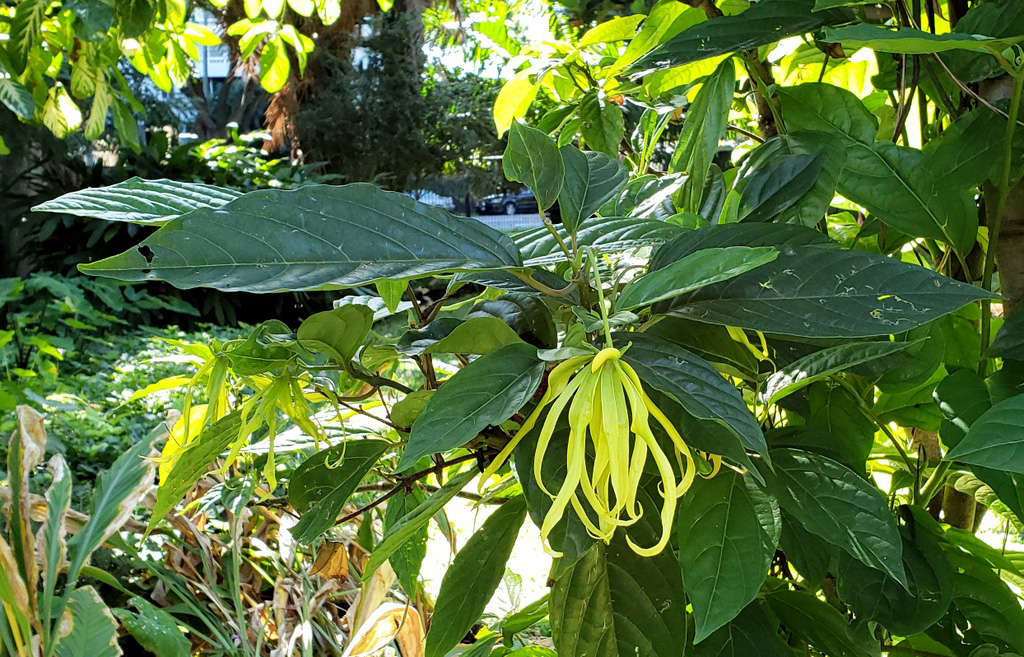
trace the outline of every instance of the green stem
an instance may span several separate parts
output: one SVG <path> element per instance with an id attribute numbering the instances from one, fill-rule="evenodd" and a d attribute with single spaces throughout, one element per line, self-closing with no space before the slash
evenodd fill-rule
<path id="1" fill-rule="evenodd" d="M 919 498 L 927 504 L 943 486 L 947 475 L 952 465 L 951 461 L 942 461 L 936 467 L 929 478 L 925 483 L 921 490 Z"/>
<path id="2" fill-rule="evenodd" d="M 569 262 L 573 270 L 574 274 L 578 272 L 576 261 L 572 253 L 544 210 L 539 210 L 544 225 L 554 238 Z"/>
<path id="3" fill-rule="evenodd" d="M 841 377 L 836 376 L 831 378 L 835 381 L 844 389 L 855 402 L 863 413 L 869 418 L 874 421 L 886 436 L 895 449 L 906 466 L 911 473 L 915 472 L 915 467 L 906 451 L 884 421 L 883 422 L 879 416 L 875 414 L 872 408 L 867 405 L 850 383 Z"/>
<path id="4" fill-rule="evenodd" d="M 1013 148 L 1013 142 L 1024 84 L 1024 72 L 1017 70 L 1014 77 L 1014 86 L 1005 138 L 1002 176 L 997 191 L 997 200 L 995 210 L 989 228 L 989 243 L 986 252 L 982 281 L 983 290 L 991 291 L 994 271 L 996 254 L 1005 206 L 1010 191 Z M 980 360 L 978 368 L 979 375 L 983 377 L 987 374 L 987 355 L 991 330 L 991 299 L 984 299 L 982 303 Z"/>
<path id="5" fill-rule="evenodd" d="M 603 292 L 603 286 L 597 262 L 597 257 L 593 249 L 587 248 L 587 252 L 596 283 L 596 290 L 598 295 L 600 312 L 602 319 L 606 343 L 606 347 L 613 348 L 613 344 L 605 299 Z"/>

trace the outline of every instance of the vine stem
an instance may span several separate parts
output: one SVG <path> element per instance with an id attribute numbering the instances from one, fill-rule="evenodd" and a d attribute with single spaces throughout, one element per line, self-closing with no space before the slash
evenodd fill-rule
<path id="1" fill-rule="evenodd" d="M 995 211 L 989 227 L 989 242 L 985 257 L 982 281 L 982 288 L 987 291 L 991 291 L 996 254 L 1005 206 L 1010 191 L 1013 148 L 1013 141 L 1016 129 L 1022 93 L 1024 89 L 1024 72 L 1016 70 L 1014 76 L 1014 87 L 1009 114 L 1004 145 L 1003 171 L 998 189 Z M 978 370 L 979 376 L 984 377 L 987 372 L 987 356 L 991 331 L 991 299 L 983 299 L 982 303 L 981 326 L 981 348 Z"/>

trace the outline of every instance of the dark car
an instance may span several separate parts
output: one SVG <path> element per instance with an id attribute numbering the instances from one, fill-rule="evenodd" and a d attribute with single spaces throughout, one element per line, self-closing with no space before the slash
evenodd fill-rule
<path id="1" fill-rule="evenodd" d="M 532 192 L 526 188 L 518 191 L 492 195 L 480 199 L 476 205 L 476 209 L 479 214 L 488 215 L 501 214 L 512 215 L 538 212 L 538 204 Z"/>

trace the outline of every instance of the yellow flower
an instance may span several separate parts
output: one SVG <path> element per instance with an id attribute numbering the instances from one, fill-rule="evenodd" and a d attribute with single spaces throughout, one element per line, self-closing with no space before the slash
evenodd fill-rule
<path id="1" fill-rule="evenodd" d="M 661 553 L 669 541 L 677 500 L 690 486 L 697 471 L 692 451 L 672 424 L 644 391 L 639 378 L 618 349 L 609 347 L 593 355 L 578 356 L 562 362 L 551 371 L 546 392 L 527 420 L 481 477 L 484 482 L 502 465 L 520 441 L 537 423 L 545 409 L 550 407 L 542 425 L 534 459 L 534 476 L 540 488 L 552 498 L 552 504 L 542 523 L 541 536 L 547 550 L 554 556 L 562 555 L 547 547 L 547 537 L 571 505 L 590 534 L 608 543 L 618 527 L 633 524 L 643 515 L 643 509 L 637 498 L 637 491 L 648 457 L 653 458 L 661 479 L 662 508 L 661 515 L 662 533 L 659 541 L 651 547 L 638 547 L 627 535 L 626 540 L 635 552 L 646 557 Z M 557 491 L 551 492 L 542 480 L 542 465 L 558 420 L 568 406 L 569 429 L 566 477 Z M 652 418 L 662 427 L 671 440 L 681 476 L 678 481 L 669 457 L 656 440 L 650 424 Z M 720 457 L 711 456 L 712 477 L 721 465 Z M 587 453 L 588 437 L 594 457 L 588 470 Z"/>

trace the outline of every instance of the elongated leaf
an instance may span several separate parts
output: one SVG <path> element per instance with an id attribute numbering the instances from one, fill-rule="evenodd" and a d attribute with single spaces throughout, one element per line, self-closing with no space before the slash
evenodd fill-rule
<path id="1" fill-rule="evenodd" d="M 67 634 L 62 634 L 56 643 L 55 650 L 56 657 L 116 657 L 123 654 L 118 644 L 117 635 L 118 623 L 95 590 L 90 586 L 80 588 L 72 592 L 68 598 L 67 608 L 70 613 L 70 627 Z"/>
<path id="2" fill-rule="evenodd" d="M 139 613 L 133 613 L 126 609 L 120 608 L 113 611 L 125 628 L 143 648 L 160 657 L 190 657 L 190 641 L 178 627 L 178 623 L 173 616 L 139 596 L 134 596 L 129 600 Z"/>
<path id="3" fill-rule="evenodd" d="M 413 425 L 407 445 L 397 468 L 403 470 L 412 467 L 420 457 L 458 447 L 465 444 L 487 426 L 501 424 L 524 406 L 538 388 L 544 372 L 544 364 L 537 356 L 535 347 L 517 342 L 492 351 L 469 364 L 442 385 L 432 397 Z"/>
<path id="4" fill-rule="evenodd" d="M 698 644 L 732 620 L 753 601 L 768 574 L 781 533 L 781 517 L 777 502 L 754 484 L 751 478 L 732 471 L 723 472 L 712 479 L 697 481 L 682 499 L 677 514 L 676 528 L 680 547 L 679 556 L 686 593 L 693 607 L 696 629 L 694 640 Z"/>
<path id="5" fill-rule="evenodd" d="M 35 206 L 32 210 L 69 214 L 85 217 L 150 225 L 162 225 L 172 219 L 200 208 L 218 208 L 240 197 L 242 193 L 229 189 L 204 184 L 175 181 L 165 179 L 149 180 L 133 177 L 123 182 L 107 187 L 77 190 Z"/>
<path id="6" fill-rule="evenodd" d="M 626 288 L 618 298 L 616 308 L 623 310 L 628 310 L 683 294 L 714 283 L 724 281 L 774 260 L 779 255 L 775 247 L 734 247 L 702 249 L 658 270 L 652 271 L 639 278 Z"/>
<path id="7" fill-rule="evenodd" d="M 838 246 L 820 232 L 802 226 L 750 223 L 711 226 L 691 231 L 680 232 L 675 238 L 667 242 L 655 251 L 650 264 L 650 271 L 660 269 L 691 254 L 703 249 L 736 246 L 761 247 L 770 246 L 778 247 L 787 246 Z"/>
<path id="8" fill-rule="evenodd" d="M 166 430 L 156 429 L 118 457 L 108 470 L 99 476 L 92 496 L 90 518 L 85 524 L 68 542 L 68 556 L 69 564 L 67 570 L 69 581 L 73 582 L 94 551 L 121 528 L 131 517 L 142 498 L 155 482 L 156 464 L 152 459 L 152 443 Z"/>
<path id="9" fill-rule="evenodd" d="M 539 297 L 520 293 L 507 293 L 496 299 L 481 302 L 475 305 L 469 317 L 490 316 L 499 318 L 523 340 L 540 348 L 550 348 L 556 346 L 558 334 L 551 312 Z"/>
<path id="10" fill-rule="evenodd" d="M 910 636 L 931 626 L 946 614 L 953 597 L 953 569 L 940 544 L 941 539 L 925 527 L 917 525 L 911 515 L 908 524 L 900 527 L 903 549 L 903 559 L 910 591 L 883 572 L 867 566 L 844 553 L 840 554 L 837 577 L 838 593 L 859 618 L 878 622 L 889 631 L 900 636 Z"/>
<path id="11" fill-rule="evenodd" d="M 450 478 L 440 489 L 429 496 L 426 500 L 397 522 L 386 532 L 371 555 L 363 574 L 364 581 L 370 578 L 380 565 L 386 561 L 408 540 L 424 527 L 435 514 L 473 479 L 477 473 L 471 469 Z"/>
<path id="12" fill-rule="evenodd" d="M 151 531 L 182 500 L 189 489 L 203 476 L 215 459 L 223 453 L 233 441 L 238 440 L 238 433 L 241 427 L 240 411 L 234 411 L 214 423 L 200 434 L 191 445 L 174 463 L 166 480 L 158 482 L 157 497 L 147 531 Z"/>
<path id="13" fill-rule="evenodd" d="M 725 327 L 686 320 L 676 317 L 666 317 L 645 331 L 651 335 L 655 335 L 680 345 L 715 365 L 719 369 L 752 381 L 758 377 L 758 361 L 747 346 L 735 340 Z"/>
<path id="14" fill-rule="evenodd" d="M 296 541 L 307 544 L 311 542 L 334 525 L 349 498 L 364 477 L 390 445 L 387 441 L 371 439 L 361 439 L 344 442 L 318 452 L 298 466 L 293 472 L 289 481 L 288 496 L 292 505 L 301 515 L 292 532 Z"/>
<path id="15" fill-rule="evenodd" d="M 678 564 L 668 551 L 652 557 L 640 557 L 628 546 L 622 534 L 626 531 L 638 545 L 652 545 L 658 538 L 650 517 L 657 523 L 657 508 L 642 488 L 640 498 L 644 502 L 646 511 L 642 518 L 629 528 L 617 531 L 610 544 L 596 543 L 585 555 L 554 582 L 549 603 L 552 633 L 558 654 L 573 657 L 681 657 L 689 640 L 689 630 L 685 613 L 685 602 Z"/>
<path id="16" fill-rule="evenodd" d="M 694 653 L 696 657 L 786 657 L 790 654 L 785 643 L 778 633 L 778 621 L 766 610 L 764 601 L 755 601 L 742 610 L 737 617 L 713 633 L 706 639 L 697 645 Z"/>
<path id="17" fill-rule="evenodd" d="M 823 654 L 833 657 L 877 657 L 878 650 L 866 633 L 859 639 L 855 639 L 846 618 L 832 606 L 807 592 L 782 590 L 774 592 L 767 596 L 767 600 L 772 610 L 787 629 L 806 641 Z"/>
<path id="18" fill-rule="evenodd" d="M 410 331 L 403 335 L 398 344 L 399 353 L 410 355 L 441 353 L 484 354 L 505 345 L 522 342 L 517 334 L 501 319 L 491 316 L 471 317 L 463 321 L 452 318 L 440 318 L 422 329 Z"/>
<path id="19" fill-rule="evenodd" d="M 780 255 L 774 261 L 725 282 L 706 287 L 655 306 L 657 312 L 667 312 L 695 320 L 781 334 L 811 337 L 870 337 L 904 332 L 952 312 L 969 303 L 992 295 L 979 288 L 944 277 L 926 269 L 883 256 L 857 251 L 842 251 L 823 247 L 780 247 Z"/>
<path id="20" fill-rule="evenodd" d="M 0 101 L 22 119 L 30 119 L 34 113 L 35 107 L 35 103 L 31 92 L 24 86 L 15 80 L 10 78 L 4 78 L 0 80 Z"/>
<path id="21" fill-rule="evenodd" d="M 910 27 L 904 27 L 894 30 L 864 23 L 836 28 L 825 28 L 821 40 L 827 43 L 841 43 L 845 48 L 854 49 L 867 47 L 879 52 L 907 54 L 925 54 L 956 50 L 963 50 L 987 52 L 1001 51 L 1024 39 L 1024 35 L 1005 38 L 996 38 L 973 34 L 962 34 L 956 33 L 934 34 Z"/>
<path id="22" fill-rule="evenodd" d="M 521 495 L 505 502 L 490 516 L 457 554 L 442 580 L 426 641 L 425 657 L 444 657 L 466 634 L 481 615 L 499 584 L 526 514 L 526 502 Z"/>
<path id="23" fill-rule="evenodd" d="M 629 69 L 637 75 L 684 64 L 706 58 L 756 48 L 785 38 L 814 30 L 831 21 L 842 20 L 847 14 L 833 11 L 812 12 L 813 0 L 770 0 L 757 3 L 738 15 L 719 17 L 696 25 L 685 30 L 638 60 Z"/>
<path id="24" fill-rule="evenodd" d="M 135 248 L 102 261 L 80 266 L 87 273 L 132 281 L 160 279 L 182 288 L 205 286 L 230 291 L 269 292 L 286 289 L 294 291 L 359 285 L 384 278 L 414 278 L 440 272 L 515 267 L 522 265 L 517 250 L 507 237 L 476 220 L 455 217 L 440 208 L 427 206 L 401 194 L 383 191 L 371 185 L 359 183 L 341 186 L 313 185 L 290 191 L 266 190 L 249 193 L 218 209 L 198 209 L 169 222 Z"/>
<path id="25" fill-rule="evenodd" d="M 946 459 L 1024 475 L 1024 395 L 1019 395 L 1005 400 L 993 406 L 972 423 L 963 440 L 947 454 Z"/>
<path id="26" fill-rule="evenodd" d="M 509 133 L 507 146 L 502 159 L 503 172 L 509 180 L 523 183 L 534 193 L 541 211 L 550 207 L 558 197 L 563 185 L 565 171 L 562 156 L 554 140 L 541 131 L 517 121 L 512 123 Z"/>
<path id="27" fill-rule="evenodd" d="M 601 252 L 607 253 L 623 251 L 638 247 L 660 244 L 685 232 L 680 227 L 657 219 L 646 219 L 627 217 L 600 217 L 587 222 L 581 228 L 577 234 L 578 247 L 590 246 Z M 544 226 L 517 234 L 514 242 L 522 253 L 526 265 L 531 266 L 566 260 L 550 232 Z M 567 243 L 572 239 L 562 226 L 557 226 L 558 232 Z"/>
<path id="28" fill-rule="evenodd" d="M 754 172 L 745 183 L 740 199 L 740 221 L 772 221 L 783 212 L 791 207 L 814 186 L 824 166 L 825 158 L 823 153 L 815 154 L 798 154 L 785 156 Z"/>
<path id="29" fill-rule="evenodd" d="M 908 586 L 902 562 L 902 545 L 894 519 L 888 509 L 885 497 L 875 488 L 847 467 L 825 457 L 809 452 L 791 449 L 779 449 L 772 452 L 778 479 L 778 497 L 783 510 L 792 516 L 807 531 L 840 548 L 867 565 L 887 573 L 903 586 Z"/>
<path id="30" fill-rule="evenodd" d="M 628 179 L 626 168 L 618 160 L 600 152 L 582 152 L 570 145 L 560 148 L 565 166 L 565 179 L 558 197 L 560 214 L 562 221 L 570 231 L 574 231 L 606 202 L 617 195 Z"/>
<path id="31" fill-rule="evenodd" d="M 829 84 L 812 83 L 778 90 L 787 124 L 795 130 L 808 130 L 827 133 L 840 140 L 846 153 L 846 163 L 838 182 L 838 189 L 844 196 L 862 205 L 884 222 L 909 235 L 944 240 L 963 254 L 974 244 L 977 228 L 977 212 L 967 186 L 939 187 L 934 183 L 940 173 L 929 170 L 922 152 L 886 142 L 875 142 L 876 125 L 874 117 L 853 93 Z"/>
<path id="32" fill-rule="evenodd" d="M 954 604 L 967 621 L 971 629 L 985 641 L 1004 645 L 1016 653 L 1024 653 L 1024 611 L 1018 598 L 991 565 L 978 557 L 959 551 L 949 556 L 954 568 Z"/>
<path id="33" fill-rule="evenodd" d="M 826 348 L 794 361 L 768 378 L 762 396 L 766 404 L 774 404 L 784 397 L 816 381 L 860 364 L 888 356 L 901 351 L 915 343 L 909 342 L 853 342 Z"/>
<path id="34" fill-rule="evenodd" d="M 971 35 L 982 35 L 999 38 L 1014 38 L 1024 33 L 1024 6 L 1014 0 L 994 0 L 973 6 L 953 27 L 953 33 Z M 960 79 L 969 83 L 978 82 L 987 78 L 1005 75 L 1005 70 L 993 55 L 980 52 L 957 51 L 943 53 L 942 58 Z"/>
<path id="35" fill-rule="evenodd" d="M 712 365 L 678 345 L 663 339 L 641 333 L 624 333 L 614 336 L 617 344 L 624 345 L 632 341 L 632 345 L 623 356 L 647 385 L 668 395 L 692 416 L 722 424 L 738 437 L 744 448 L 767 457 L 767 446 L 760 428 L 737 389 L 720 375 Z"/>
<path id="36" fill-rule="evenodd" d="M 422 563 L 426 555 L 428 538 L 428 527 L 424 525 L 411 534 L 409 538 L 394 551 L 389 560 L 403 589 L 408 596 L 413 597 L 419 587 L 418 580 Z M 388 533 L 403 518 L 424 502 L 425 498 L 421 490 L 413 487 L 410 492 L 397 495 L 388 501 L 383 521 L 383 533 Z"/>

